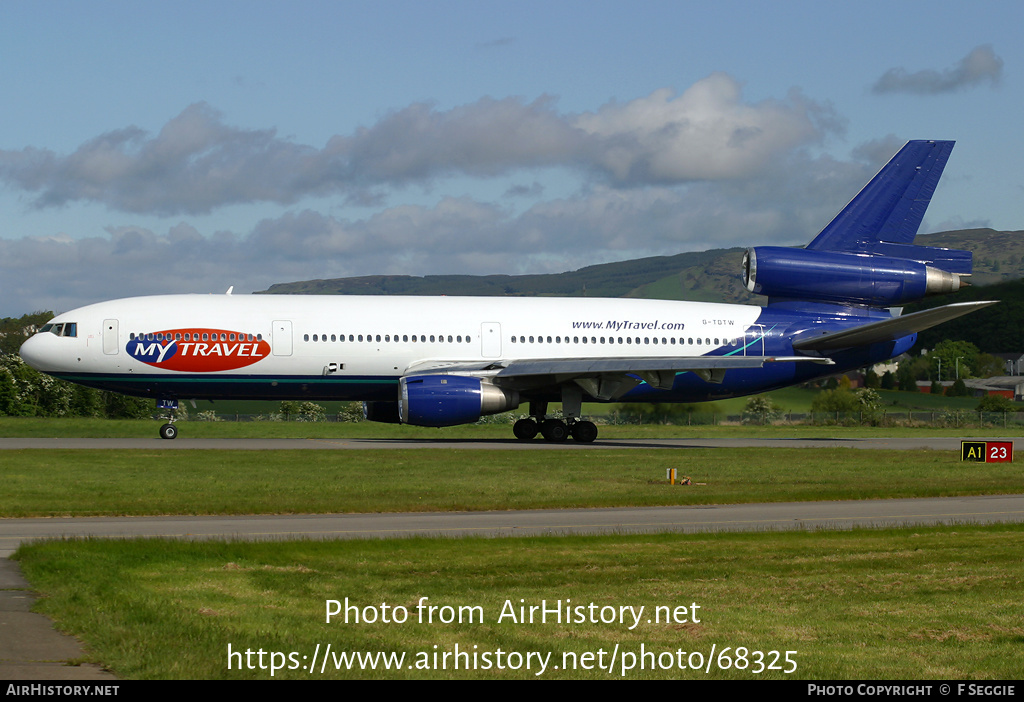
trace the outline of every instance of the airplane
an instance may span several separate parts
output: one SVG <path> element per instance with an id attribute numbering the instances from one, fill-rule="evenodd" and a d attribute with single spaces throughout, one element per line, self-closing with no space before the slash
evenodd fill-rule
<path id="1" fill-rule="evenodd" d="M 912 244 L 954 143 L 950 141 L 910 140 L 805 248 L 764 246 L 747 249 L 741 262 L 745 288 L 768 298 L 766 306 L 641 299 L 257 295 L 175 295 L 136 297 L 92 304 L 56 316 L 23 344 L 19 352 L 29 365 L 53 376 L 95 388 L 154 399 L 170 413 L 159 433 L 164 440 L 177 437 L 174 412 L 181 399 L 339 400 L 363 401 L 367 420 L 435 427 L 465 424 L 528 404 L 528 415 L 513 424 L 515 438 L 588 443 L 597 439 L 597 425 L 581 417 L 582 402 L 698 402 L 759 393 L 874 364 L 909 351 L 920 331 L 996 302 L 956 303 L 903 316 L 901 306 L 929 295 L 959 291 L 972 271 L 972 252 Z M 548 404 L 562 403 L 563 418 L 549 417 Z"/>

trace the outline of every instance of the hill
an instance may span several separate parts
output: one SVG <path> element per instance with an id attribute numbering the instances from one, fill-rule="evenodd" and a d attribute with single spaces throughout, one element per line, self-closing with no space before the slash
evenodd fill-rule
<path id="1" fill-rule="evenodd" d="M 409 295 L 548 296 L 633 297 L 741 302 L 753 300 L 736 281 L 743 249 L 733 248 L 679 254 L 674 256 L 654 257 L 590 266 L 578 270 L 555 274 L 513 275 L 430 275 L 421 277 L 404 275 L 381 275 L 275 284 L 263 293 L 274 294 Z"/>
<path id="2" fill-rule="evenodd" d="M 751 295 L 743 288 L 740 277 L 742 248 L 731 248 L 647 258 L 589 266 L 578 270 L 555 274 L 515 275 L 430 275 L 421 277 L 402 275 L 379 275 L 275 284 L 261 293 L 280 294 L 545 296 L 629 297 L 755 304 L 762 298 Z M 918 244 L 971 250 L 975 252 L 973 285 L 986 285 L 1024 277 L 1024 232 L 999 232 L 989 229 L 971 229 L 924 235 L 917 237 Z"/>

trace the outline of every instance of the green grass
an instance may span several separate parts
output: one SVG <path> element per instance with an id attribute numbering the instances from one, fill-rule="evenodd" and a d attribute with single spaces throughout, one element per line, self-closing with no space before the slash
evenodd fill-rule
<path id="1" fill-rule="evenodd" d="M 288 670 L 287 665 L 307 665 L 315 650 L 386 652 L 405 653 L 407 666 L 453 651 L 551 654 L 544 678 L 638 679 L 1019 679 L 1024 671 L 1019 654 L 1024 638 L 1018 599 L 1024 575 L 1020 554 L 1023 526 L 974 526 L 869 531 L 494 539 L 411 539 L 376 541 L 265 543 L 194 543 L 159 541 L 67 541 L 22 547 L 17 556 L 33 585 L 47 594 L 38 607 L 86 643 L 87 658 L 126 678 L 270 679 L 271 652 L 281 653 L 274 679 L 413 678 L 535 679 L 538 670 L 451 670 L 409 670 Z M 568 601 L 577 606 L 645 608 L 640 624 L 540 621 L 525 623 L 497 619 L 508 603 L 515 608 Z M 739 647 L 744 647 L 747 670 L 622 670 L 625 653 L 653 652 L 663 662 L 679 660 L 674 652 L 701 652 L 707 661 L 712 648 L 736 661 Z M 326 600 L 346 600 L 360 608 L 406 607 L 410 615 L 406 623 L 344 623 L 342 616 L 325 622 Z M 482 621 L 418 623 L 416 604 L 424 597 L 434 606 L 477 607 Z M 565 652 L 600 654 L 607 665 L 616 646 L 619 660 L 614 670 L 560 670 Z M 797 670 L 756 672 L 756 651 L 790 651 Z M 228 670 L 228 645 L 235 651 L 264 651 L 264 669 L 240 669 L 241 657 Z M 648 623 L 656 606 L 680 607 L 701 621 Z"/>
<path id="2" fill-rule="evenodd" d="M 1019 468 L 1009 463 L 962 464 L 957 451 L 880 451 L 853 449 L 617 449 L 582 451 L 522 451 L 441 449 L 256 451 L 158 450 L 4 450 L 0 470 L 0 517 L 55 516 L 446 511 L 711 504 L 1014 493 L 1021 491 Z M 670 486 L 665 483 L 666 470 L 673 467 L 704 485 Z"/>
<path id="3" fill-rule="evenodd" d="M 150 540 L 68 540 L 22 546 L 15 555 L 34 589 L 44 594 L 35 607 L 86 643 L 86 659 L 129 679 L 271 679 L 270 669 L 228 669 L 228 644 L 236 651 L 282 652 L 275 678 L 436 678 L 534 679 L 533 670 L 334 670 L 312 673 L 287 667 L 330 643 L 332 650 L 405 653 L 412 665 L 453 650 L 551 655 L 550 665 L 561 665 L 563 655 L 620 651 L 616 670 L 546 670 L 542 678 L 1019 679 L 1024 673 L 1019 654 L 1024 638 L 1018 603 L 1024 576 L 1020 555 L 1024 526 L 948 527 L 832 532 L 247 543 Z M 888 452 L 846 449 L 660 449 L 557 451 L 438 449 L 317 451 L 166 451 L 155 439 L 153 450 L 5 451 L 0 456 L 0 515 L 206 514 L 410 511 L 717 503 L 1020 492 L 1019 471 L 1011 464 L 962 464 L 955 452 Z M 290 436 L 344 439 L 348 437 L 507 438 L 508 426 L 471 426 L 440 430 L 368 424 L 190 423 L 184 436 Z M 700 622 L 613 624 L 496 622 L 505 603 L 532 605 L 570 599 L 575 605 L 699 607 Z M 680 436 L 897 436 L 956 435 L 949 429 L 842 427 L 702 427 L 602 426 L 602 436 L 638 439 Z M 478 606 L 486 620 L 469 624 L 348 624 L 324 621 L 326 599 L 347 599 L 361 607 L 405 606 L 413 613 L 422 596 L 435 606 Z M 0 435 L 154 436 L 155 422 L 3 419 Z M 747 670 L 622 670 L 622 653 L 710 653 L 712 645 L 735 661 L 738 647 L 746 648 Z M 757 651 L 795 651 L 796 672 L 755 672 Z M 707 485 L 683 487 L 663 483 L 669 465 Z M 971 430 L 970 435 L 1003 436 L 1001 429 Z"/>
<path id="4" fill-rule="evenodd" d="M 434 428 L 366 422 L 350 423 L 328 422 L 213 422 L 190 421 L 178 423 L 179 438 L 288 438 L 424 440 L 512 440 L 511 424 L 491 423 Z M 980 437 L 1024 436 L 1024 425 L 1012 423 L 1004 429 L 997 415 L 986 415 L 990 425 L 961 427 L 889 426 L 884 427 L 784 424 L 769 426 L 725 424 L 664 425 L 660 424 L 620 425 L 603 425 L 599 427 L 599 439 L 628 439 L 714 437 L 772 437 L 783 438 L 806 437 L 830 438 L 861 437 L 976 436 Z M 0 438 L 156 438 L 160 422 L 152 420 L 109 420 L 105 419 L 0 417 Z"/>

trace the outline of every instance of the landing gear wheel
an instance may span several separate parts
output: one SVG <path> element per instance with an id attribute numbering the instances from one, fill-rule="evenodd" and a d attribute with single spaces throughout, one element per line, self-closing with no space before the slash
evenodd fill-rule
<path id="1" fill-rule="evenodd" d="M 172 424 L 168 423 L 161 426 L 159 432 L 161 438 L 169 440 L 175 439 L 178 433 L 177 428 Z"/>
<path id="2" fill-rule="evenodd" d="M 513 432 L 516 438 L 520 440 L 531 440 L 536 436 L 540 429 L 536 421 L 528 418 L 517 420 L 513 426 Z"/>
<path id="3" fill-rule="evenodd" d="M 581 443 L 588 443 L 592 442 L 596 439 L 598 432 L 597 426 L 593 423 L 589 421 L 579 421 L 572 425 L 571 430 L 571 434 L 574 440 Z"/>
<path id="4" fill-rule="evenodd" d="M 545 440 L 552 442 L 565 442 L 569 436 L 569 428 L 563 421 L 556 419 L 546 419 L 540 426 L 540 430 Z"/>

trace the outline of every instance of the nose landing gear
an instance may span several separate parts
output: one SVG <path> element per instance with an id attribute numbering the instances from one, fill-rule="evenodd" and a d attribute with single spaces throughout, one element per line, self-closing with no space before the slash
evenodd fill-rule
<path id="1" fill-rule="evenodd" d="M 157 408 L 163 410 L 167 410 L 167 422 L 160 427 L 159 432 L 160 438 L 168 440 L 172 440 L 177 437 L 178 431 L 174 423 L 176 419 L 175 412 L 178 407 L 178 400 L 157 400 Z"/>

